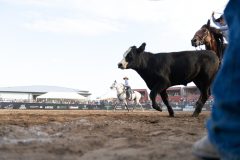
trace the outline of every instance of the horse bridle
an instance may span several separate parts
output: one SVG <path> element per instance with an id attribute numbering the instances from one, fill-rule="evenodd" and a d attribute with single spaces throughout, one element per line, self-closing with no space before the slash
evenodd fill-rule
<path id="1" fill-rule="evenodd" d="M 201 39 L 201 37 L 198 33 L 198 32 L 194 35 L 199 38 L 201 46 L 202 45 L 204 44 L 204 40 L 208 37 L 209 34 L 210 36 L 210 32 L 207 28 L 205 32 L 204 31 L 204 35 Z M 203 29 L 202 27 L 201 30 Z"/>

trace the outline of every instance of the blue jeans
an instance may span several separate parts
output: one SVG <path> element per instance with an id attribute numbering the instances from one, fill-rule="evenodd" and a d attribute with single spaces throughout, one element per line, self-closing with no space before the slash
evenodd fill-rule
<path id="1" fill-rule="evenodd" d="M 229 44 L 225 54 L 224 55 L 224 59 L 221 68 L 218 73 L 214 82 L 212 92 L 213 92 L 214 100 L 213 108 L 210 119 L 208 120 L 207 125 L 209 139 L 212 143 L 218 150 L 223 160 L 240 160 L 240 0 L 230 0 L 224 11 L 224 15 L 229 27 Z"/>

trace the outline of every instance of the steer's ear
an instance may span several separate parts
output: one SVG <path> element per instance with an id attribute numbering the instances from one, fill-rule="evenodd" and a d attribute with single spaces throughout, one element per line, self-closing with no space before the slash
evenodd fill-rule
<path id="1" fill-rule="evenodd" d="M 145 42 L 141 44 L 141 45 L 137 50 L 138 53 L 140 53 L 144 52 L 146 44 Z"/>

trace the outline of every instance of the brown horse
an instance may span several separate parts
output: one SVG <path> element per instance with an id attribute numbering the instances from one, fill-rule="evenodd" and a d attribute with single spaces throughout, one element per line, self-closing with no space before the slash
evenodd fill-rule
<path id="1" fill-rule="evenodd" d="M 191 39 L 192 46 L 197 47 L 201 45 L 205 45 L 206 50 L 210 50 L 214 51 L 217 55 L 220 61 L 221 62 L 225 48 L 226 48 L 226 44 L 224 44 L 223 36 L 221 31 L 220 30 L 210 26 L 210 20 L 208 20 L 207 24 L 203 25 L 195 34 L 192 40 Z"/>

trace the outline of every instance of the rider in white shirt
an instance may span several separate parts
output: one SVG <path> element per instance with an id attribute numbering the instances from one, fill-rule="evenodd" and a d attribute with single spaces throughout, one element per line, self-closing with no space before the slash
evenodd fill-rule
<path id="1" fill-rule="evenodd" d="M 219 18 L 215 19 L 214 15 L 214 11 L 212 14 L 212 19 L 213 23 L 217 26 L 220 31 L 222 32 L 223 36 L 228 43 L 228 27 L 224 19 L 224 15 L 221 15 Z"/>

